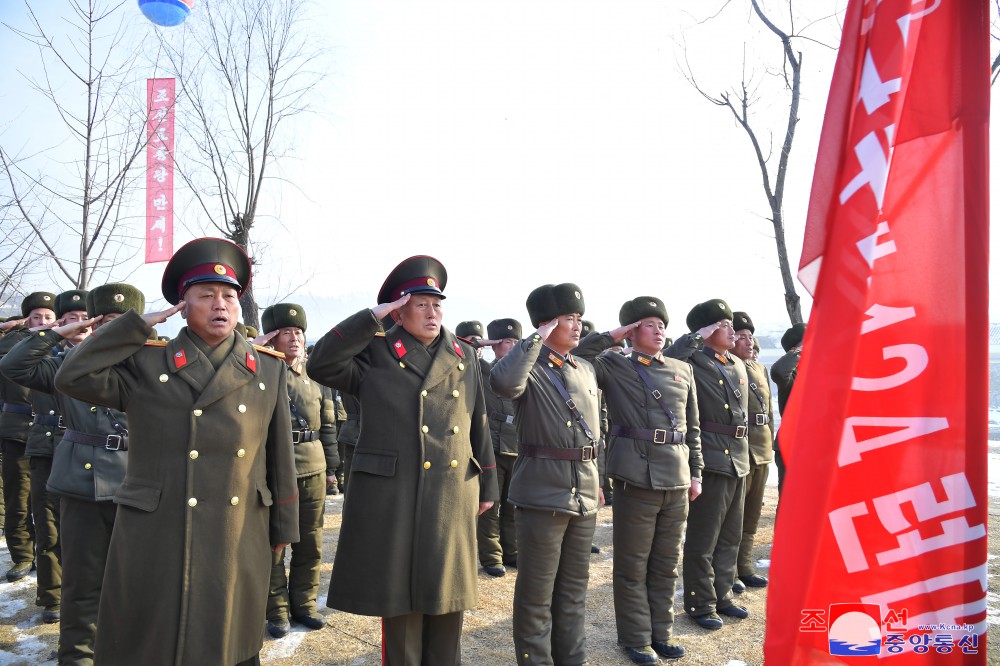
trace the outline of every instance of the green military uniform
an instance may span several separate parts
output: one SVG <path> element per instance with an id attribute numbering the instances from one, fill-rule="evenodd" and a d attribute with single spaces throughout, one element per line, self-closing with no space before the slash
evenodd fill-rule
<path id="1" fill-rule="evenodd" d="M 615 344 L 609 335 L 594 334 L 582 341 L 576 355 L 591 359 L 609 410 L 611 427 L 607 459 L 607 474 L 615 481 L 614 532 L 613 592 L 619 644 L 633 649 L 671 641 L 674 614 L 673 601 L 682 539 L 689 506 L 688 495 L 692 477 L 700 479 L 704 465 L 701 450 L 698 404 L 693 371 L 687 363 L 658 354 L 653 356 L 634 350 L 628 357 L 613 351 L 594 354 Z M 625 303 L 619 316 L 622 326 L 652 316 L 669 323 L 663 302 L 654 297 L 639 297 Z"/>
<path id="2" fill-rule="evenodd" d="M 316 626 L 322 626 L 317 611 L 317 601 L 323 541 L 322 534 L 326 493 L 326 458 L 320 432 L 323 422 L 334 418 L 318 384 L 305 373 L 305 361 L 297 359 L 286 372 L 292 440 L 294 448 L 298 498 L 299 541 L 291 546 L 290 570 L 286 578 L 285 563 L 285 549 L 273 555 L 270 577 L 270 589 L 267 607 L 268 622 L 284 624 L 289 614 L 295 619 L 315 618 Z M 301 305 L 280 303 L 266 309 L 262 316 L 262 326 L 265 333 L 288 326 L 306 330 L 306 313 Z"/>
<path id="3" fill-rule="evenodd" d="M 477 604 L 476 523 L 479 502 L 498 500 L 493 452 L 489 437 L 480 371 L 473 348 L 442 327 L 434 341 L 426 346 L 399 325 L 380 336 L 380 322 L 365 309 L 340 323 L 317 343 L 307 371 L 318 382 L 357 396 L 365 416 L 353 460 L 327 605 L 352 613 L 383 616 L 385 663 L 457 663 L 460 658 L 461 613 Z M 390 275 L 379 294 L 379 303 L 393 302 L 403 293 L 441 295 L 447 276 L 439 262 L 429 257 L 413 257 L 402 262 Z"/>
<path id="4" fill-rule="evenodd" d="M 295 470 L 289 423 L 285 362 L 232 333 L 213 349 L 185 326 L 170 343 L 148 342 L 151 328 L 134 310 L 104 325 L 67 356 L 56 378 L 57 389 L 69 395 L 126 411 L 129 416 L 130 457 L 126 478 L 114 497 L 119 509 L 110 546 L 107 580 L 101 598 L 95 658 L 103 666 L 215 664 L 226 666 L 255 659 L 262 645 L 272 545 L 295 542 L 298 536 Z M 196 281 L 248 284 L 249 260 L 234 245 L 213 239 L 198 239 L 179 249 L 165 270 L 163 292 L 168 301 L 176 303 L 186 286 Z M 207 261 L 207 275 L 187 269 Z"/>
<path id="5" fill-rule="evenodd" d="M 694 332 L 682 336 L 665 351 L 665 355 L 687 361 L 693 368 L 700 421 L 702 452 L 705 464 L 702 493 L 690 506 L 684 550 L 683 580 L 685 610 L 694 618 L 734 607 L 732 589 L 736 576 L 736 564 L 742 532 L 745 479 L 749 471 L 749 454 L 746 427 L 748 410 L 746 369 L 742 361 L 730 353 L 719 354 L 704 345 L 703 339 Z M 732 312 L 722 300 L 712 300 L 697 306 L 688 317 L 688 327 L 692 332 L 721 319 L 732 319 Z M 701 320 L 691 317 L 702 307 Z"/>
<path id="6" fill-rule="evenodd" d="M 337 431 L 337 424 L 344 420 L 343 409 L 336 397 L 336 392 L 331 388 L 320 385 L 323 401 L 322 424 L 320 430 L 320 440 L 323 447 L 326 463 L 326 494 L 331 495 L 339 494 L 343 486 L 342 477 L 343 470 L 342 461 L 342 453 L 343 446 L 338 442 Z M 328 480 L 331 476 L 335 479 L 332 483 Z"/>
<path id="7" fill-rule="evenodd" d="M 770 373 L 772 379 L 778 389 L 778 404 L 779 414 L 783 414 L 793 387 L 801 354 L 800 346 L 804 337 L 806 325 L 801 323 L 794 325 L 785 331 L 781 339 L 781 345 L 786 353 L 772 365 Z M 778 479 L 779 499 L 785 473 L 785 468 L 779 445 L 780 430 L 775 436 L 774 447 L 774 459 L 778 472 Z"/>
<path id="8" fill-rule="evenodd" d="M 354 453 L 360 435 L 361 425 L 361 406 L 357 396 L 338 389 L 337 396 L 344 410 L 344 421 L 338 425 L 338 444 L 343 446 L 343 452 L 341 456 L 343 467 L 343 486 L 342 491 L 346 493 L 349 482 Z"/>
<path id="9" fill-rule="evenodd" d="M 513 401 L 520 450 L 510 480 L 509 502 L 517 507 L 518 576 L 514 592 L 513 633 L 517 664 L 585 664 L 585 610 L 591 548 L 599 505 L 600 474 L 595 456 L 600 405 L 594 368 L 586 360 L 560 355 L 546 346 L 537 333 L 516 344 L 492 370 L 489 383 L 496 394 Z M 528 308 L 534 327 L 565 313 L 583 313 L 584 303 L 577 285 L 567 284 L 541 286 L 528 297 Z M 576 405 L 579 417 L 568 407 L 553 379 L 553 374 Z"/>

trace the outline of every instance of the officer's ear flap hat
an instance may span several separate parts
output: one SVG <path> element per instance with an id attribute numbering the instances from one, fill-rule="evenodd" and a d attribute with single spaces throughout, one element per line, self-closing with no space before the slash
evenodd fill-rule
<path id="1" fill-rule="evenodd" d="M 624 303 L 621 308 L 619 315 L 619 322 L 622 326 L 636 322 L 649 317 L 658 317 L 663 321 L 664 326 L 668 325 L 669 320 L 664 303 L 658 298 L 651 296 L 640 296 Z"/>
<path id="2" fill-rule="evenodd" d="M 392 302 L 407 294 L 429 294 L 445 298 L 443 291 L 447 282 L 447 271 L 441 262 L 432 257 L 424 255 L 418 255 L 406 259 L 390 272 L 379 292 L 377 302 L 380 304 Z"/>
<path id="3" fill-rule="evenodd" d="M 88 290 L 71 290 L 60 293 L 56 298 L 55 303 L 55 309 L 56 317 L 59 318 L 70 312 L 77 311 L 86 311 L 86 305 Z"/>
<path id="4" fill-rule="evenodd" d="M 21 304 L 22 317 L 28 317 L 33 310 L 40 309 L 46 309 L 56 312 L 56 295 L 50 292 L 33 292 L 24 298 Z"/>
<path id="5" fill-rule="evenodd" d="M 298 328 L 305 332 L 307 325 L 306 313 L 302 306 L 294 303 L 280 303 L 267 307 L 261 317 L 261 325 L 265 334 L 281 328 L 292 327 Z"/>
<path id="6" fill-rule="evenodd" d="M 510 338 L 521 340 L 522 336 L 522 325 L 515 319 L 505 318 L 507 319 L 498 319 L 490 322 L 487 327 L 487 337 L 492 340 L 500 340 Z"/>
<path id="7" fill-rule="evenodd" d="M 194 284 L 206 282 L 224 283 L 233 286 L 241 297 L 251 282 L 251 263 L 245 252 L 233 242 L 215 238 L 201 238 L 188 242 L 173 254 L 164 271 L 161 287 L 164 298 L 175 306 L 182 298 L 187 288 Z"/>
<path id="8" fill-rule="evenodd" d="M 481 322 L 474 320 L 464 321 L 458 324 L 455 330 L 455 335 L 464 338 L 471 338 L 472 336 L 483 337 L 484 331 Z"/>
<path id="9" fill-rule="evenodd" d="M 86 298 L 88 316 L 92 318 L 98 316 L 110 314 L 123 314 L 133 309 L 139 314 L 144 313 L 145 301 L 143 293 L 134 286 L 123 283 L 110 283 L 96 288 L 90 291 Z"/>
<path id="10" fill-rule="evenodd" d="M 732 321 L 733 321 L 734 330 L 738 331 L 741 330 L 748 330 L 752 333 L 756 332 L 754 325 L 747 312 L 737 311 L 733 313 Z"/>
<path id="11" fill-rule="evenodd" d="M 556 285 L 549 284 L 541 286 L 532 291 L 527 298 L 526 305 L 532 325 L 536 328 L 543 322 L 549 321 L 561 315 L 570 314 L 584 314 L 585 305 L 581 290 L 577 285 L 570 283 L 563 283 Z"/>
<path id="12" fill-rule="evenodd" d="M 258 337 L 259 333 L 258 328 L 251 326 L 245 326 L 245 335 L 248 339 L 252 340 Z"/>
<path id="13" fill-rule="evenodd" d="M 695 332 L 707 326 L 725 319 L 732 320 L 734 315 L 727 303 L 721 299 L 711 299 L 702 303 L 695 305 L 687 315 L 686 322 L 690 332 Z"/>
<path id="14" fill-rule="evenodd" d="M 589 320 L 581 320 L 581 338 L 585 337 L 595 330 L 595 326 L 593 322 Z"/>
<path id="15" fill-rule="evenodd" d="M 782 347 L 786 352 L 801 344 L 804 338 L 806 327 L 806 323 L 797 323 L 791 327 L 782 335 L 781 342 Z"/>

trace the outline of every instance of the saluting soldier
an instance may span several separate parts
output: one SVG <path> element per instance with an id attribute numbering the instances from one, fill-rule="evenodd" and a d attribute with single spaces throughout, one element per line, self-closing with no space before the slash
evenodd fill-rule
<path id="1" fill-rule="evenodd" d="M 476 357 L 482 359 L 482 345 L 478 342 L 483 339 L 484 331 L 483 325 L 477 320 L 462 321 L 456 326 L 455 335 L 472 345 L 476 351 Z"/>
<path id="2" fill-rule="evenodd" d="M 161 290 L 171 309 L 141 316 L 132 310 L 100 328 L 83 344 L 67 355 L 55 380 L 59 391 L 128 412 L 130 457 L 126 477 L 115 497 L 119 509 L 112 536 L 107 570 L 111 572 L 102 592 L 95 659 L 103 666 L 215 664 L 256 664 L 263 639 L 271 555 L 298 538 L 295 468 L 289 423 L 286 366 L 277 353 L 257 348 L 233 333 L 239 312 L 238 298 L 251 280 L 250 260 L 238 246 L 223 240 L 207 238 L 191 241 L 175 253 L 165 268 Z M 151 328 L 180 311 L 188 323 L 171 342 L 148 341 Z"/>
<path id="3" fill-rule="evenodd" d="M 694 306 L 687 317 L 689 333 L 682 335 L 664 354 L 687 361 L 693 368 L 700 420 L 702 453 L 704 461 L 702 494 L 690 505 L 684 549 L 683 581 L 684 585 L 684 605 L 687 612 L 702 628 L 713 630 L 721 629 L 723 624 L 720 614 L 737 618 L 748 618 L 747 608 L 734 604 L 732 588 L 736 577 L 736 564 L 742 532 L 745 480 L 749 470 L 747 431 L 748 400 L 746 370 L 742 360 L 729 352 L 736 345 L 732 311 L 722 299 L 713 299 Z"/>
<path id="4" fill-rule="evenodd" d="M 30 465 L 25 450 L 29 428 L 33 417 L 29 389 L 2 375 L 0 379 L 0 449 L 2 453 L 2 473 L 5 510 L 4 531 L 9 554 L 13 563 L 6 573 L 7 580 L 12 582 L 22 579 L 34 569 L 34 544 L 35 534 L 30 505 Z M 12 324 L 8 321 L 7 332 L 0 340 L 0 359 L 18 343 L 29 334 L 28 329 L 55 322 L 55 295 L 50 292 L 35 292 L 28 295 L 21 303 L 22 320 L 17 320 Z"/>
<path id="5" fill-rule="evenodd" d="M 3 361 L 4 371 L 17 381 L 36 390 L 52 393 L 66 428 L 61 442 L 55 450 L 47 490 L 59 496 L 61 525 L 60 544 L 62 563 L 62 596 L 58 656 L 60 665 L 88 665 L 93 663 L 97 619 L 113 527 L 116 519 L 115 494 L 124 478 L 128 453 L 128 421 L 124 412 L 70 397 L 57 390 L 55 376 L 70 349 L 64 349 L 53 357 L 53 351 L 65 344 L 75 349 L 90 337 L 83 334 L 92 326 L 95 330 L 130 310 L 143 311 L 145 302 L 143 293 L 129 284 L 113 283 L 92 289 L 85 298 L 88 318 L 82 320 L 78 316 L 50 330 L 37 331 L 13 349 Z"/>
<path id="6" fill-rule="evenodd" d="M 805 323 L 797 323 L 785 331 L 780 341 L 783 349 L 786 353 L 772 365 L 770 374 L 778 390 L 778 402 L 779 414 L 783 414 L 791 393 L 799 364 L 806 327 Z M 775 435 L 774 450 L 774 458 L 778 473 L 778 480 L 779 498 L 783 484 L 785 469 L 778 438 L 780 431 Z"/>
<path id="7" fill-rule="evenodd" d="M 539 286 L 529 294 L 526 304 L 535 333 L 518 343 L 492 369 L 489 382 L 496 394 L 513 401 L 520 449 L 510 481 L 509 500 L 517 509 L 518 577 L 514 589 L 513 634 L 517 664 L 586 664 L 585 613 L 591 546 L 601 499 L 600 475 L 595 454 L 598 441 L 599 400 L 595 372 L 590 363 L 571 354 L 579 343 L 585 303 L 579 287 L 571 283 Z"/>
<path id="8" fill-rule="evenodd" d="M 754 359 L 755 326 L 747 312 L 734 312 L 734 325 L 736 336 L 736 344 L 732 353 L 743 360 L 746 368 L 748 383 L 748 438 L 750 462 L 750 469 L 746 482 L 743 528 L 737 563 L 737 581 L 734 586 L 734 591 L 741 592 L 747 587 L 759 588 L 767 586 L 768 579 L 756 572 L 752 552 L 763 504 L 763 498 L 773 453 L 773 413 L 769 378 L 766 367 Z"/>
<path id="9" fill-rule="evenodd" d="M 618 641 L 634 664 L 656 664 L 659 656 L 677 659 L 685 654 L 684 648 L 672 640 L 673 602 L 682 538 L 690 504 L 701 492 L 702 459 L 697 398 L 693 371 L 687 363 L 662 355 L 669 319 L 664 304 L 658 297 L 640 296 L 624 303 L 618 316 L 621 327 L 603 335 L 594 334 L 585 339 L 576 353 L 592 362 L 609 411 L 610 434 L 607 458 L 607 474 L 615 481 L 613 587 Z M 614 349 L 625 337 L 631 342 L 632 352 L 627 357 Z"/>
<path id="10" fill-rule="evenodd" d="M 347 318 L 317 342 L 307 373 L 318 382 L 357 395 L 363 414 L 360 437 L 355 451 L 327 604 L 342 611 L 383 617 L 383 656 L 386 664 L 459 664 L 463 611 L 477 605 L 476 518 L 498 499 L 494 458 L 488 429 L 480 371 L 473 349 L 442 326 L 442 303 L 447 276 L 444 266 L 433 257 L 417 256 L 405 260 L 390 273 L 378 294 L 378 305 Z M 379 336 L 381 319 L 391 314 L 396 325 Z"/>
<path id="11" fill-rule="evenodd" d="M 301 305 L 293 303 L 279 303 L 266 308 L 261 317 L 262 328 L 273 349 L 282 354 L 288 367 L 287 377 L 291 433 L 294 447 L 298 494 L 299 541 L 291 546 L 290 570 L 286 578 L 284 550 L 275 553 L 272 561 L 267 609 L 267 630 L 272 637 L 281 638 L 290 631 L 289 616 L 297 623 L 314 630 L 324 628 L 325 620 L 318 612 L 317 601 L 323 540 L 322 533 L 326 492 L 326 459 L 320 435 L 324 412 L 328 411 L 320 386 L 306 375 L 306 356 L 305 333 L 307 326 L 306 312 Z"/>
<path id="12" fill-rule="evenodd" d="M 496 463 L 500 500 L 479 518 L 477 537 L 480 562 L 487 574 L 495 577 L 505 575 L 507 567 L 517 568 L 517 543 L 515 521 L 515 507 L 509 503 L 509 492 L 511 475 L 518 453 L 517 431 L 514 422 L 514 402 L 496 394 L 487 383 L 491 370 L 513 347 L 521 338 L 522 326 L 517 320 L 510 318 L 492 320 L 487 327 L 487 339 L 478 342 L 492 347 L 495 357 L 492 364 L 480 359 L 486 381 L 485 393 L 486 407 Z"/>

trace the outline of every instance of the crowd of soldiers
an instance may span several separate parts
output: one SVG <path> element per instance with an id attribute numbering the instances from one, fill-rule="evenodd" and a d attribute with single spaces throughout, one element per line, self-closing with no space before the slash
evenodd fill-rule
<path id="1" fill-rule="evenodd" d="M 0 381 L 4 534 L 13 563 L 5 578 L 16 582 L 37 568 L 36 602 L 46 623 L 59 623 L 58 664 L 257 664 L 265 632 L 280 640 L 293 622 L 316 631 L 327 625 L 317 606 L 326 495 L 344 492 L 343 517 L 326 604 L 343 611 L 382 618 L 384 664 L 460 664 L 463 612 L 477 606 L 477 561 L 489 577 L 517 570 L 513 603 L 513 640 L 517 664 L 586 664 L 585 604 L 598 508 L 608 503 L 613 509 L 613 596 L 619 645 L 634 664 L 653 664 L 686 654 L 673 635 L 675 585 L 683 547 L 683 603 L 686 614 L 707 631 L 749 616 L 737 595 L 769 582 L 755 570 L 752 551 L 772 455 L 782 476 L 767 369 L 758 360 L 753 320 L 718 298 L 695 305 L 686 318 L 688 333 L 670 341 L 666 307 L 658 297 L 640 296 L 622 304 L 618 327 L 601 334 L 586 320 L 583 294 L 575 284 L 541 285 L 527 296 L 530 333 L 514 318 L 461 322 L 452 333 L 441 322 L 447 271 L 437 259 L 421 255 L 404 260 L 387 276 L 374 305 L 343 320 L 306 353 L 306 310 L 295 303 L 276 303 L 262 312 L 260 333 L 240 323 L 238 299 L 251 279 L 250 261 L 236 245 L 216 239 L 197 239 L 178 250 L 164 271 L 162 290 L 169 309 L 147 314 L 143 292 L 122 282 L 60 293 L 34 292 L 21 301 L 21 316 L 0 324 Z M 781 337 L 785 354 L 770 370 L 783 412 L 795 377 L 805 327 L 799 323 Z M 179 313 L 188 324 L 171 340 L 158 337 L 154 327 Z"/>

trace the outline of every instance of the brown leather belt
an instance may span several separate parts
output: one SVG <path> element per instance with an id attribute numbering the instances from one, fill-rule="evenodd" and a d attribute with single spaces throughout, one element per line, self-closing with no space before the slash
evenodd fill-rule
<path id="1" fill-rule="evenodd" d="M 520 454 L 529 457 L 557 460 L 582 461 L 583 462 L 594 460 L 594 446 L 588 446 L 580 448 L 567 448 L 540 446 L 528 444 L 520 444 Z"/>
<path id="2" fill-rule="evenodd" d="M 611 435 L 633 439 L 649 441 L 655 444 L 679 444 L 684 443 L 685 439 L 684 433 L 674 430 L 637 428 L 626 426 L 612 425 L 610 431 Z"/>
<path id="3" fill-rule="evenodd" d="M 745 437 L 747 433 L 747 427 L 743 425 L 736 426 L 719 424 L 711 422 L 701 422 L 700 425 L 701 430 L 714 433 L 727 435 L 739 439 Z"/>

